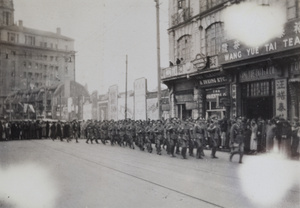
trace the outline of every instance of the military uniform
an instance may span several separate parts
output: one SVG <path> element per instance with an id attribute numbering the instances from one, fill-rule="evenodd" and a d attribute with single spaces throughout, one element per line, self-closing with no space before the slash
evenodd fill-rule
<path id="1" fill-rule="evenodd" d="M 207 131 L 203 122 L 199 120 L 197 124 L 194 126 L 193 135 L 194 133 L 195 142 L 197 150 L 197 157 L 198 159 L 202 159 L 202 156 L 204 156 L 203 147 L 205 143 L 205 139 L 207 139 Z"/>
<path id="2" fill-rule="evenodd" d="M 245 135 L 244 137 L 245 128 L 242 122 L 242 118 L 238 118 L 238 121 L 231 126 L 230 133 L 230 142 L 231 146 L 230 161 L 232 161 L 232 159 L 235 154 L 240 154 L 239 163 L 242 163 L 242 160 L 244 152 L 244 145 Z"/>
<path id="3" fill-rule="evenodd" d="M 154 130 L 155 136 L 155 140 L 156 150 L 158 155 L 161 155 L 161 146 L 163 138 L 163 134 L 164 130 L 162 123 L 161 119 L 160 121 L 159 119 L 158 124 L 157 123 Z"/>
<path id="4" fill-rule="evenodd" d="M 213 121 L 214 123 L 210 125 L 207 129 L 207 130 L 210 134 L 210 138 L 211 146 L 212 150 L 211 155 L 212 158 L 217 159 L 216 154 L 215 156 L 217 149 L 217 148 L 221 134 L 220 126 L 218 125 L 218 121 L 216 120 Z"/>

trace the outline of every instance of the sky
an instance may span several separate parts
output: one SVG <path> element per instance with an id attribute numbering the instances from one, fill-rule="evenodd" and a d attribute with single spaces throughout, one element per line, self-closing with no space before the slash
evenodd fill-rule
<path id="1" fill-rule="evenodd" d="M 27 27 L 46 31 L 55 32 L 57 27 L 61 27 L 62 35 L 70 37 L 75 40 L 76 61 L 76 81 L 84 85 L 87 84 L 90 92 L 98 90 L 99 94 L 105 94 L 110 86 L 118 85 L 120 92 L 125 90 L 126 60 L 126 54 L 128 57 L 128 90 L 132 90 L 133 86 L 134 80 L 143 77 L 147 79 L 148 89 L 150 91 L 157 89 L 157 63 L 156 30 L 156 9 L 154 0 L 44 0 L 14 0 L 15 16 L 15 22 L 22 19 L 24 27 Z M 160 37 L 161 59 L 161 67 L 167 67 L 169 62 L 168 47 L 168 0 L 160 0 Z"/>

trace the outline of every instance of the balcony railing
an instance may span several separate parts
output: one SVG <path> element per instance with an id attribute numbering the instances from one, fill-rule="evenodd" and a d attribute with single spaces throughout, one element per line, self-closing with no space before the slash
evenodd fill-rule
<path id="1" fill-rule="evenodd" d="M 178 13 L 172 15 L 172 26 L 174 26 L 186 21 L 192 17 L 193 13 L 192 8 L 184 8 L 180 10 L 179 9 Z"/>
<path id="2" fill-rule="evenodd" d="M 182 64 L 171 66 L 167 68 L 162 69 L 161 74 L 161 79 L 163 80 L 175 78 L 179 77 L 183 75 L 187 75 L 191 73 L 196 72 L 197 70 L 191 62 L 187 62 Z"/>

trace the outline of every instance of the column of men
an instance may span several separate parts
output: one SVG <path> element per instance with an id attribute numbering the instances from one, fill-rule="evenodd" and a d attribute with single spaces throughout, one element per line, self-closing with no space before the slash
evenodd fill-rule
<path id="1" fill-rule="evenodd" d="M 276 117 L 266 122 L 260 119 L 256 121 L 240 117 L 233 119 L 218 119 L 214 117 L 207 120 L 200 118 L 195 120 L 191 119 L 183 120 L 176 118 L 172 118 L 164 120 L 139 120 L 135 121 L 130 119 L 116 121 L 110 120 L 101 121 L 91 120 L 81 122 L 76 120 L 69 122 L 55 121 L 57 122 L 41 121 L 22 121 L 0 122 L 0 140 L 21 139 L 33 139 L 50 138 L 54 141 L 56 139 L 69 142 L 73 139 L 78 143 L 79 138 L 86 139 L 86 143 L 103 143 L 104 145 L 110 142 L 112 145 L 127 146 L 133 149 L 138 148 L 143 151 L 146 150 L 151 153 L 154 147 L 157 154 L 161 156 L 163 149 L 174 158 L 176 154 L 180 154 L 185 160 L 188 155 L 200 159 L 204 157 L 204 148 L 211 147 L 211 158 L 216 159 L 217 148 L 227 148 L 231 150 L 230 161 L 235 154 L 239 154 L 241 164 L 246 144 L 254 154 L 256 150 L 265 151 L 270 151 L 275 143 L 291 157 L 299 157 L 299 146 L 300 128 L 299 119 L 295 117 L 292 122 Z"/>
<path id="2" fill-rule="evenodd" d="M 195 158 L 202 159 L 204 155 L 204 148 L 210 145 L 212 148 L 211 157 L 215 159 L 217 148 L 219 144 L 219 140 L 221 137 L 221 131 L 220 124 L 222 120 L 213 119 L 209 122 L 203 119 L 191 120 L 193 119 L 181 120 L 177 118 L 171 118 L 173 119 L 161 120 L 141 120 L 135 121 L 130 119 L 115 121 L 101 121 L 89 120 L 85 122 L 82 128 L 84 137 L 86 138 L 86 143 L 99 143 L 99 139 L 104 145 L 110 141 L 111 145 L 127 146 L 133 149 L 137 147 L 142 151 L 146 150 L 151 153 L 153 150 L 152 144 L 153 144 L 158 155 L 162 155 L 162 150 L 165 149 L 167 153 L 173 157 L 176 157 L 175 154 L 181 154 L 184 159 L 186 159 L 188 154 L 194 157 L 194 149 L 196 149 Z"/>

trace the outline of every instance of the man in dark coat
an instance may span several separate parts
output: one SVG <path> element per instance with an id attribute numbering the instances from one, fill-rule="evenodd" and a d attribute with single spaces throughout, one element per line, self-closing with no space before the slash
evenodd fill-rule
<path id="1" fill-rule="evenodd" d="M 49 133 L 50 127 L 49 121 L 46 121 L 46 136 L 44 137 L 48 138 L 49 137 Z"/>
<path id="2" fill-rule="evenodd" d="M 231 126 L 230 133 L 230 147 L 231 145 L 230 161 L 232 161 L 232 159 L 235 154 L 240 154 L 239 163 L 242 163 L 242 160 L 244 153 L 245 129 L 246 129 L 242 119 L 243 118 L 239 117 L 236 122 Z"/>
<path id="3" fill-rule="evenodd" d="M 62 134 L 62 128 L 61 123 L 59 120 L 56 127 L 56 137 L 60 139 L 62 141 L 63 141 Z"/>

